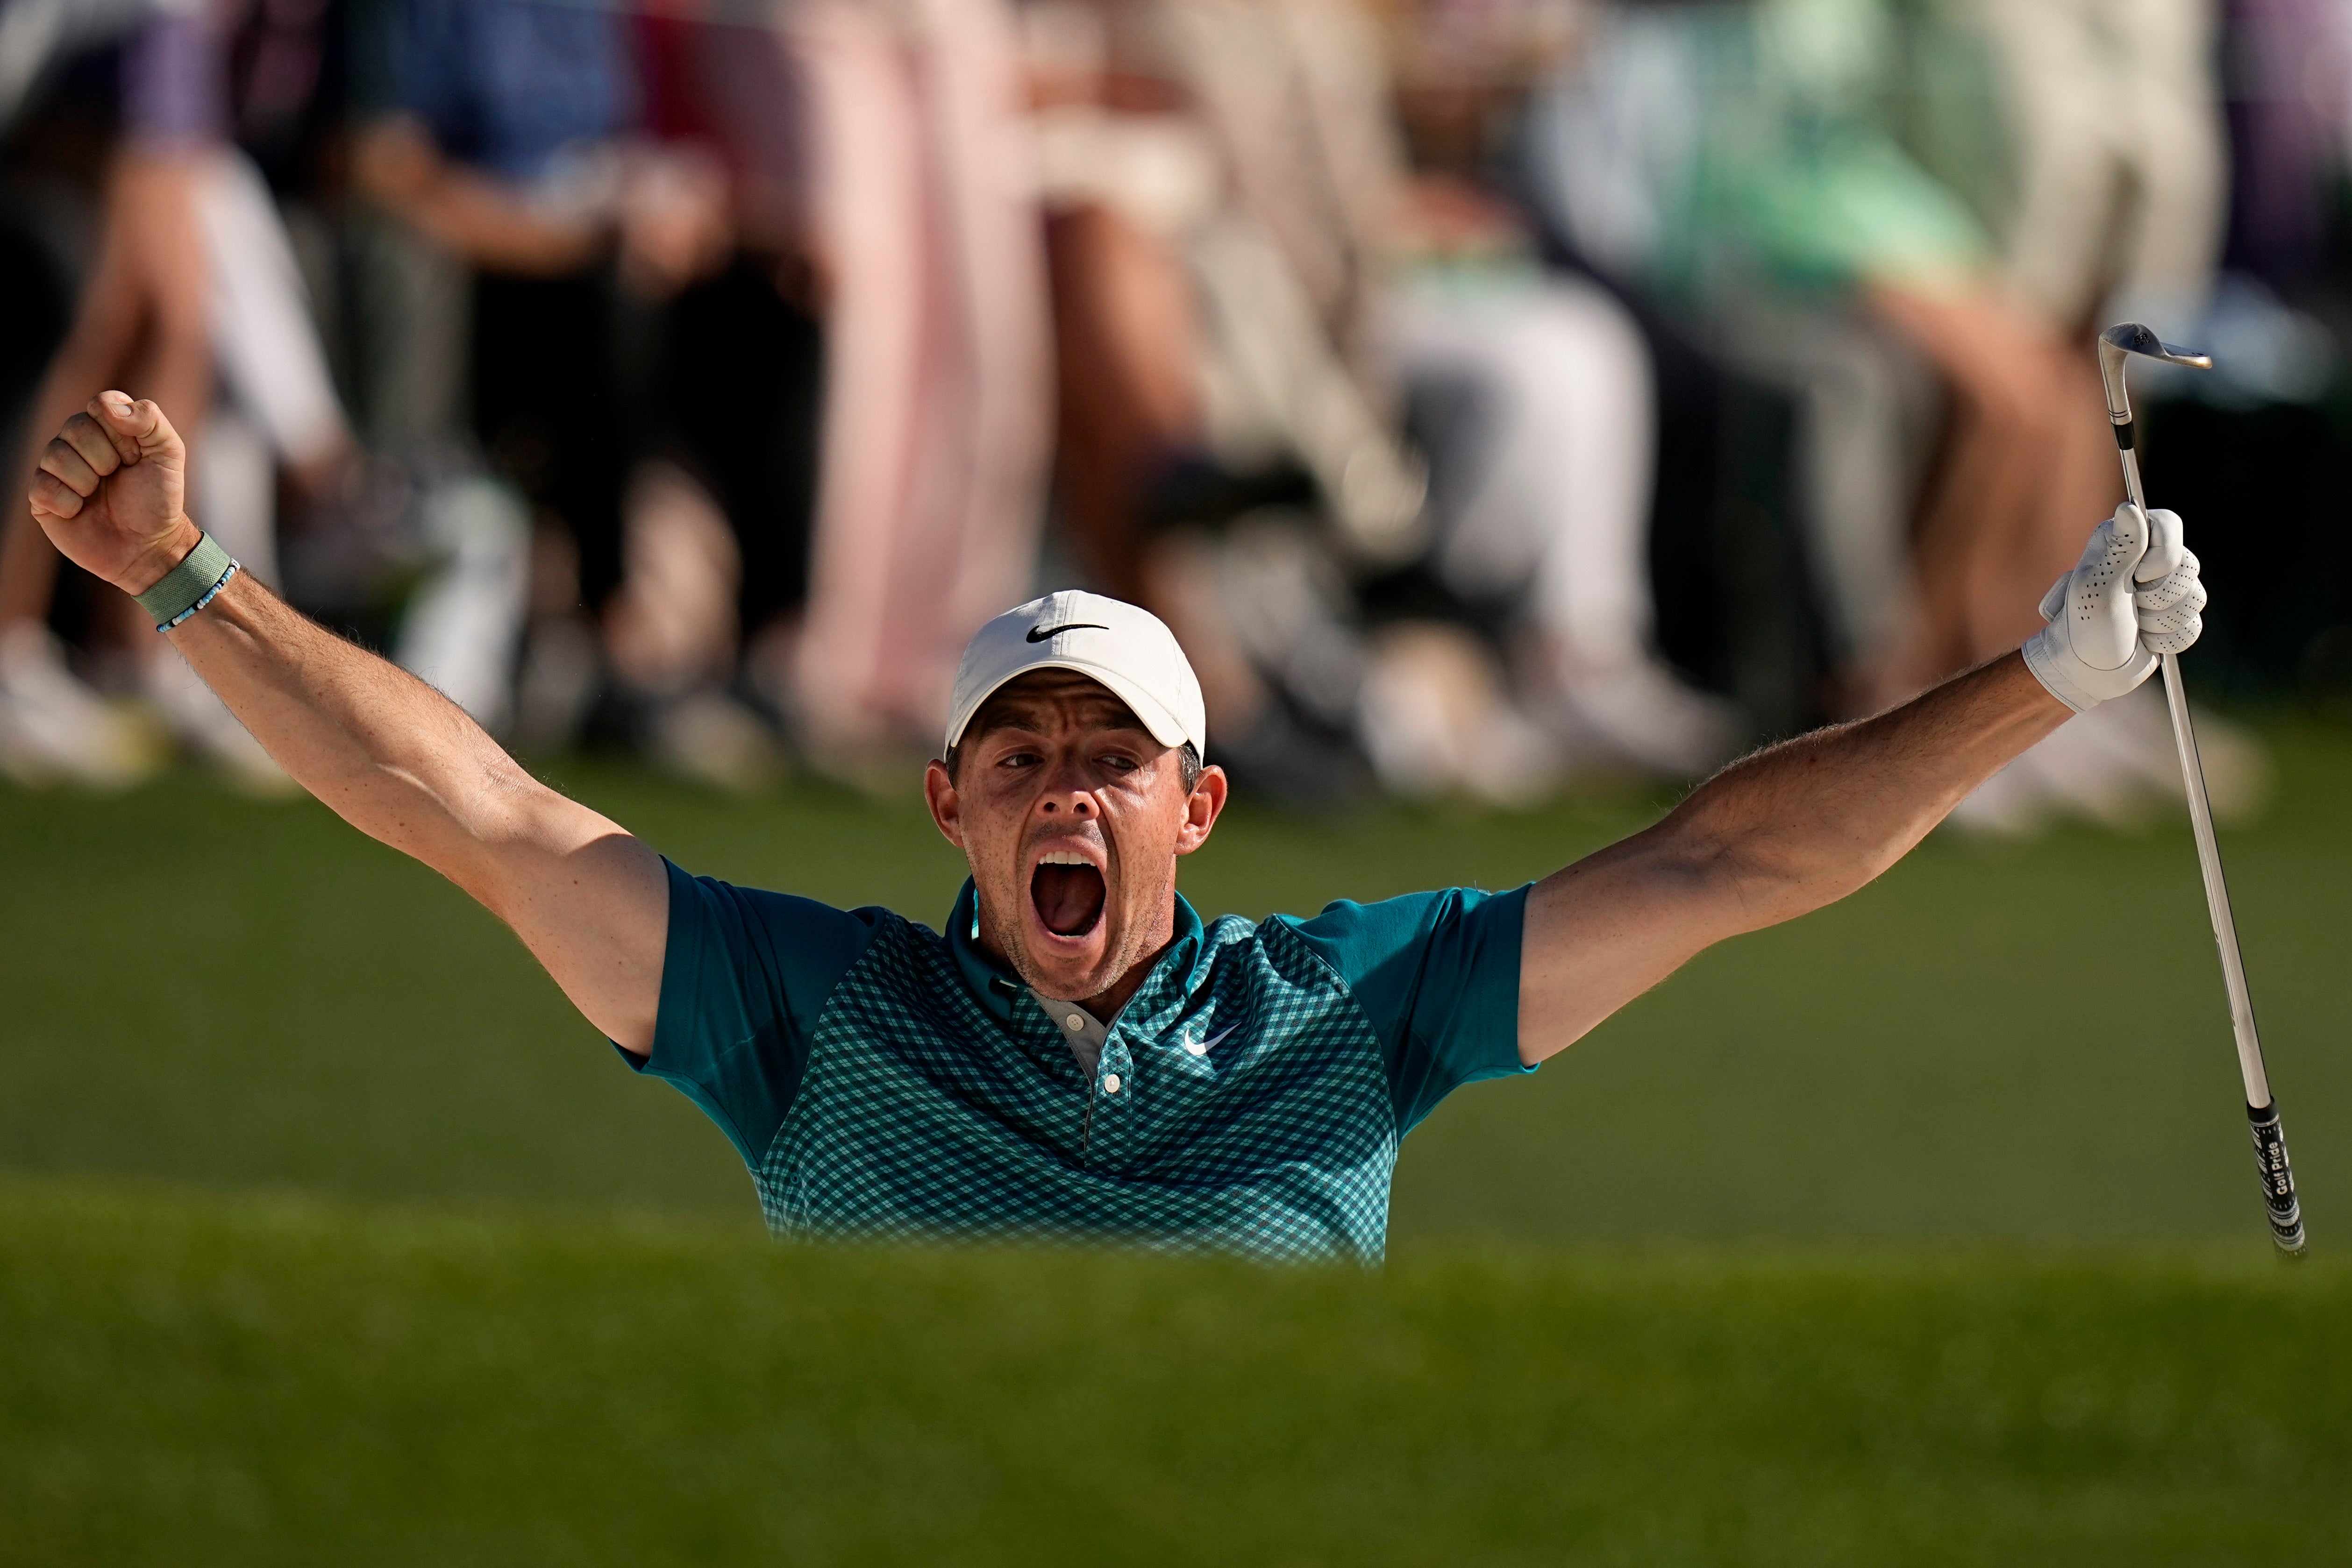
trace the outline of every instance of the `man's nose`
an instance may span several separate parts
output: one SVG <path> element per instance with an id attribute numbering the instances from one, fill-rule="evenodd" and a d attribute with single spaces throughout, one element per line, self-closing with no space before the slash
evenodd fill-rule
<path id="1" fill-rule="evenodd" d="M 1047 817 L 1067 816 L 1083 821 L 1098 814 L 1098 809 L 1080 775 L 1081 770 L 1075 760 L 1064 759 L 1055 766 L 1055 771 L 1041 799 L 1042 810 Z"/>

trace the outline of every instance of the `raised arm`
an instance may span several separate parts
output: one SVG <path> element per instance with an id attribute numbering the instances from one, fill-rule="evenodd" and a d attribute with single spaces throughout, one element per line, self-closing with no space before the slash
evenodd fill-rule
<path id="1" fill-rule="evenodd" d="M 1863 886 L 1901 858 L 1977 784 L 2070 716 L 2012 653 L 1871 719 L 1811 733 L 1753 755 L 1708 780 L 1654 827 L 1567 866 L 1530 891 L 1522 955 L 1520 1048 L 1523 1061 L 1536 1062 L 1565 1048 L 1711 944 L 1806 914 Z"/>
<path id="2" fill-rule="evenodd" d="M 355 828 L 439 871 L 509 925 L 587 1019 L 621 1045 L 644 1054 L 652 1045 L 667 932 L 667 882 L 659 857 L 607 819 L 536 782 L 456 706 L 412 675 L 315 625 L 242 572 L 167 636 L 282 768 Z M 132 595 L 151 589 L 195 549 L 202 536 L 183 510 L 185 448 L 157 404 L 109 392 L 74 416 L 44 453 L 30 496 L 34 517 L 64 555 Z"/>
<path id="3" fill-rule="evenodd" d="M 2195 559 L 2181 547 L 2179 517 L 2126 507 L 2095 532 L 2081 561 L 2043 600 L 2044 630 L 2025 645 L 1873 718 L 1806 735 L 1751 756 L 1707 781 L 1655 826 L 1557 872 L 1531 890 L 1523 937 L 1519 1025 L 1520 1058 L 1532 1064 L 1565 1048 L 1712 943 L 1807 914 L 1866 884 L 1902 857 L 1980 782 L 2078 711 L 2134 688 L 2155 669 L 2158 653 L 2194 643 L 2205 598 Z"/>

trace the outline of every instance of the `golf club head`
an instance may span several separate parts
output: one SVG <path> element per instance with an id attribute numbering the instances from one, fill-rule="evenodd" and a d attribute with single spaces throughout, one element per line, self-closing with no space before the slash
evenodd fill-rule
<path id="1" fill-rule="evenodd" d="M 2137 355 L 2193 369 L 2211 369 L 2211 357 L 2163 343 L 2153 330 L 2143 323 L 2128 322 L 2109 327 L 2099 335 L 2098 349 L 2103 388 L 2111 422 L 2120 425 L 2131 420 L 2126 383 L 2126 362 L 2128 356 Z"/>

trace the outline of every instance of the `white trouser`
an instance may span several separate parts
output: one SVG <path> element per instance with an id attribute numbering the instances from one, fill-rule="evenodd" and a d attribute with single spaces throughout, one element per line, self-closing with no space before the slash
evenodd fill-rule
<path id="1" fill-rule="evenodd" d="M 301 465 L 328 457 L 349 443 L 348 424 L 336 394 L 289 237 L 268 187 L 249 160 L 233 148 L 212 152 L 193 190 L 194 213 L 205 251 L 213 348 L 222 394 L 219 407 L 195 442 L 192 479 L 205 525 L 238 560 L 263 580 L 276 581 L 275 469 L 279 462 Z"/>
<path id="2" fill-rule="evenodd" d="M 2219 257 L 2226 213 L 2225 141 L 2211 57 L 2212 0 L 1974 0 L 1981 25 L 2000 65 L 2020 172 L 2018 198 L 2009 226 L 2007 268 L 2011 287 L 2052 326 L 2071 329 L 2103 303 L 2094 292 L 2112 276 L 2116 294 L 2110 310 L 2143 316 L 2165 331 L 2180 329 L 2200 307 Z"/>
<path id="3" fill-rule="evenodd" d="M 1809 561 L 1826 616 L 1832 658 L 1850 664 L 1892 643 L 1906 611 L 1911 568 L 1910 514 L 1944 414 L 1941 388 L 1921 356 L 1867 319 L 1847 310 L 1748 306 L 1724 312 L 1720 341 L 1733 368 L 1787 394 L 1796 417 L 1794 461 Z"/>
<path id="4" fill-rule="evenodd" d="M 349 441 L 348 426 L 334 387 L 288 231 L 260 173 L 241 152 L 224 149 L 215 156 L 196 192 L 196 213 L 208 253 L 215 352 L 220 378 L 229 397 L 250 414 L 282 459 L 298 465 L 328 456 Z"/>
<path id="5" fill-rule="evenodd" d="M 206 528 L 257 578 L 276 580 L 274 483 L 279 462 L 301 465 L 331 457 L 352 442 L 287 229 L 261 175 L 242 153 L 226 149 L 215 154 L 196 188 L 195 206 L 207 253 L 215 353 L 222 396 L 197 444 L 192 479 Z M 529 522 L 521 503 L 506 486 L 478 476 L 455 476 L 433 483 L 423 500 L 423 532 L 441 561 L 413 598 L 394 650 L 399 664 L 434 685 L 486 727 L 501 727 L 510 715 L 513 664 L 527 599 Z"/>
<path id="6" fill-rule="evenodd" d="M 423 501 L 422 532 L 442 562 L 417 590 L 402 622 L 394 653 L 397 664 L 440 691 L 487 729 L 501 733 L 511 718 L 515 664 L 529 595 L 530 520 L 525 504 L 510 486 L 485 476 L 443 477 L 430 487 Z"/>
<path id="7" fill-rule="evenodd" d="M 1437 505 L 1433 559 L 1443 578 L 1455 591 L 1482 598 L 1521 597 L 1531 621 L 1587 670 L 1620 667 L 1649 659 L 1654 612 L 1647 569 L 1647 534 L 1654 456 L 1653 377 L 1646 347 L 1627 311 L 1604 291 L 1582 280 L 1546 277 L 1459 292 L 1427 285 L 1401 290 L 1386 306 L 1387 338 L 1407 383 L 1444 382 L 1475 410 L 1468 428 L 1431 453 Z"/>

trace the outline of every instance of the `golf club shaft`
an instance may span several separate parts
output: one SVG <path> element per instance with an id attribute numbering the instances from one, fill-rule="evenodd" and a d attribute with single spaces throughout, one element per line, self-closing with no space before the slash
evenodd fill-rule
<path id="1" fill-rule="evenodd" d="M 2223 971 L 2227 998 L 2268 1215 L 2276 1245 L 2285 1253 L 2298 1256 L 2307 1245 L 2276 1108 L 2268 1082 L 2182 676 L 2175 653 L 2160 655 L 2167 706 L 2182 774 L 2211 927 Z M 2122 446 L 2120 453 L 2129 500 L 2145 513 L 2147 506 L 2134 447 Z"/>

